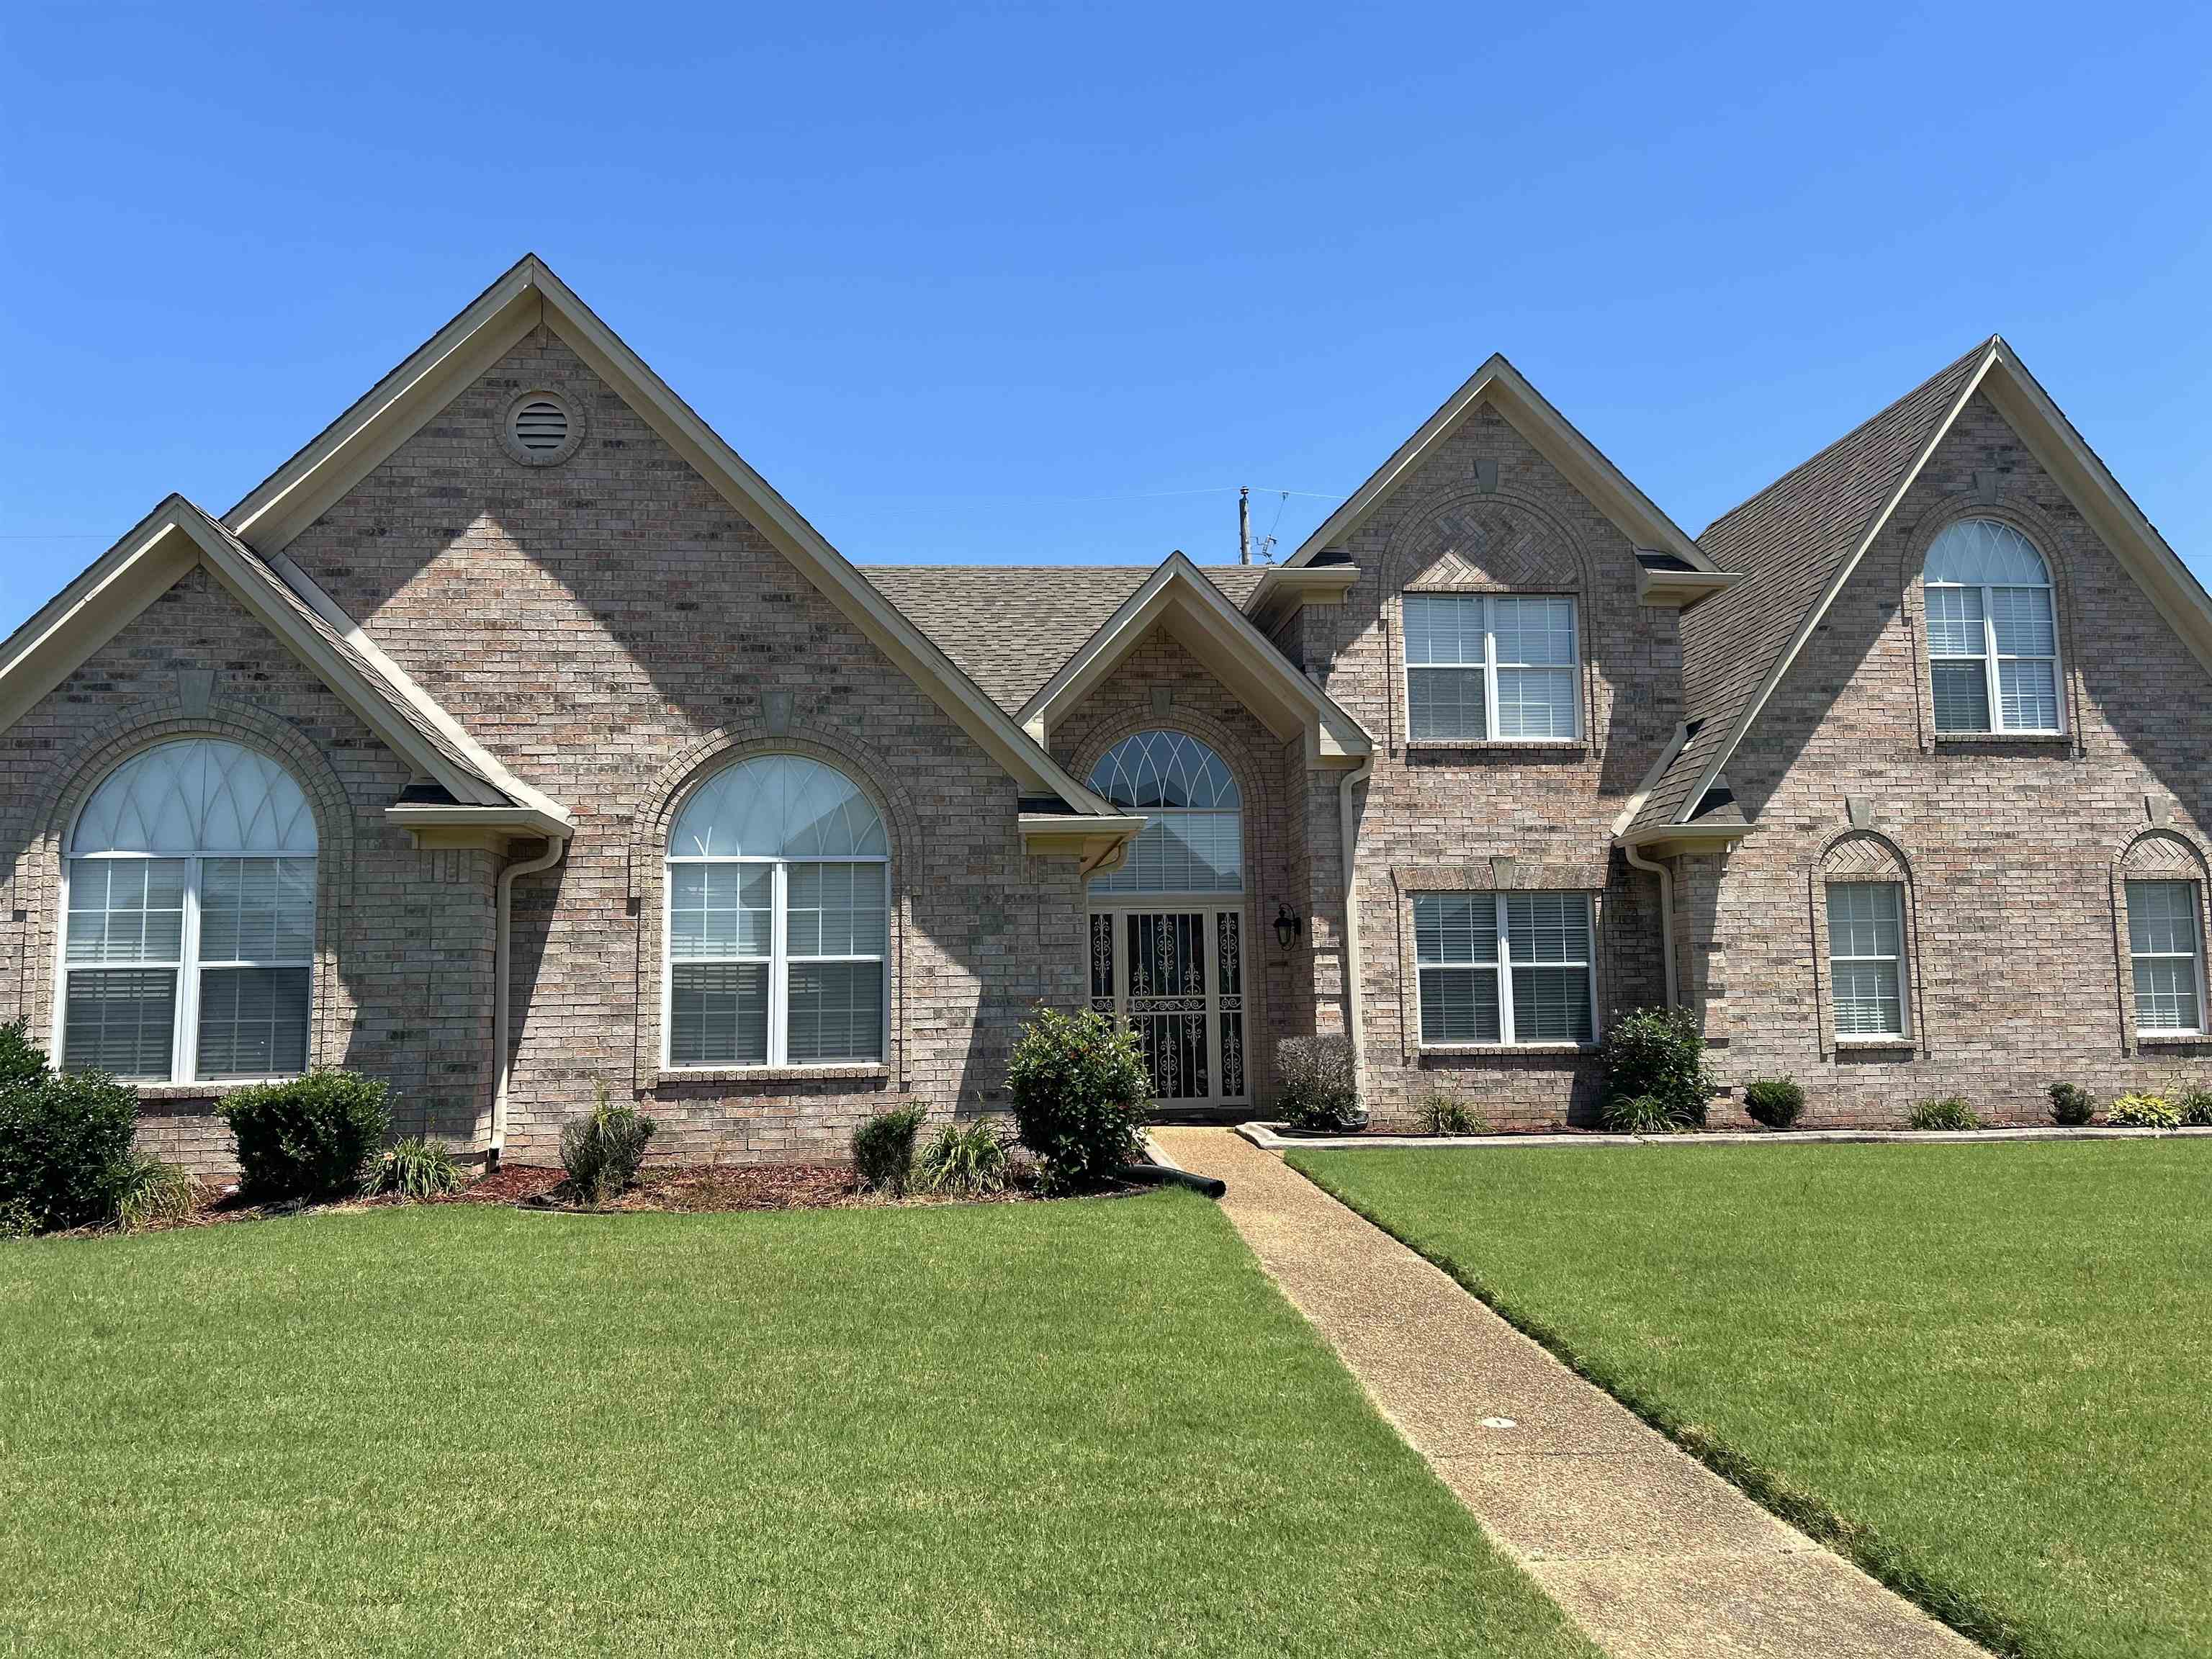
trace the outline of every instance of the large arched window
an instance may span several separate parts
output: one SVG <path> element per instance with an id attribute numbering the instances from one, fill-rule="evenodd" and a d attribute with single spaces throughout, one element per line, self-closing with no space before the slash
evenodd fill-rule
<path id="1" fill-rule="evenodd" d="M 1131 845 L 1122 866 L 1091 882 L 1093 893 L 1240 893 L 1243 890 L 1241 796 L 1237 784 L 1221 758 L 1205 744 L 1182 732 L 1160 730 L 1139 732 L 1115 744 L 1093 767 L 1090 786 L 1123 810 L 1146 812 L 1149 822 Z"/>
<path id="2" fill-rule="evenodd" d="M 122 763 L 94 790 L 73 826 L 65 866 L 60 1048 L 64 1066 L 151 1081 L 193 1081 L 283 1076 L 307 1066 L 313 950 L 317 830 L 302 790 L 278 763 L 249 748 L 212 739 L 186 739 L 149 748 Z"/>
<path id="3" fill-rule="evenodd" d="M 2007 732 L 2054 733 L 2062 730 L 2054 598 L 2048 568 L 2031 542 L 2011 526 L 1991 520 L 1969 519 L 1946 526 L 1929 547 L 1923 577 L 1936 726 L 1938 733 Z"/>
<path id="4" fill-rule="evenodd" d="M 836 770 L 798 755 L 764 755 L 738 762 L 699 784 L 675 815 L 666 855 L 667 951 L 665 1062 L 672 1069 L 876 1062 L 884 1060 L 887 989 L 888 842 L 881 817 L 853 781 Z"/>

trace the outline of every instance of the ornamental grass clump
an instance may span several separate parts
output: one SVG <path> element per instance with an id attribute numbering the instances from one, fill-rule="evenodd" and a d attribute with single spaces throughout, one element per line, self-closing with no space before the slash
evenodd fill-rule
<path id="1" fill-rule="evenodd" d="M 921 1191 L 943 1194 L 984 1196 L 1003 1192 L 1012 1182 L 1012 1168 L 1006 1139 L 996 1125 L 982 1118 L 944 1125 L 919 1158 L 915 1170 L 914 1184 Z"/>
<path id="2" fill-rule="evenodd" d="M 1135 1034 L 1127 1025 L 1094 1010 L 1071 1015 L 1041 1007 L 1021 1028 L 1008 1067 L 1008 1087 L 1019 1140 L 1037 1156 L 1039 1187 L 1051 1196 L 1094 1189 L 1110 1184 L 1121 1167 L 1135 1161 L 1150 1081 Z"/>
<path id="3" fill-rule="evenodd" d="M 1984 1126 L 1964 1097 L 1950 1097 L 1916 1102 L 1909 1115 L 1909 1123 L 1911 1129 L 1923 1131 L 1961 1132 L 1977 1130 Z"/>
<path id="4" fill-rule="evenodd" d="M 1672 1133 L 1686 1127 L 1676 1118 L 1673 1105 L 1656 1096 L 1609 1096 L 1601 1103 L 1600 1115 L 1603 1128 L 1616 1133 L 1647 1134 Z"/>
<path id="5" fill-rule="evenodd" d="M 2171 1097 L 2180 1115 L 2185 1127 L 2212 1127 L 2212 1090 L 2191 1088 L 2178 1092 Z"/>
<path id="6" fill-rule="evenodd" d="M 111 1223 L 118 1231 L 130 1232 L 158 1223 L 182 1218 L 197 1207 L 204 1194 L 203 1185 L 192 1172 L 180 1165 L 134 1152 L 122 1168 L 112 1204 Z"/>
<path id="7" fill-rule="evenodd" d="M 363 1184 L 367 1194 L 393 1194 L 409 1200 L 417 1200 L 458 1193 L 464 1182 L 461 1169 L 450 1147 L 425 1135 L 402 1139 L 383 1154 Z"/>
<path id="8" fill-rule="evenodd" d="M 2096 1108 L 2095 1097 L 2087 1090 L 2071 1082 L 2059 1081 L 2051 1085 L 2048 1091 L 2052 1120 L 2056 1124 L 2064 1127 L 2077 1127 L 2090 1123 Z"/>
<path id="9" fill-rule="evenodd" d="M 1746 1087 L 1744 1097 L 1746 1111 L 1753 1120 L 1770 1129 L 1781 1130 L 1790 1127 L 1800 1115 L 1804 1103 L 1803 1087 L 1789 1076 L 1756 1079 Z"/>
<path id="10" fill-rule="evenodd" d="M 1344 1036 L 1333 1034 L 1285 1039 L 1276 1046 L 1277 1109 L 1291 1127 L 1310 1133 L 1340 1134 L 1358 1131 L 1365 1121 L 1360 1110 L 1357 1072 L 1351 1042 Z"/>
<path id="11" fill-rule="evenodd" d="M 1491 1127 L 1486 1115 L 1476 1107 L 1439 1087 L 1428 1092 L 1418 1114 L 1422 1133 L 1432 1136 L 1472 1136 L 1489 1133 Z"/>
<path id="12" fill-rule="evenodd" d="M 927 1113 L 921 1105 L 908 1105 L 879 1112 L 853 1133 L 851 1144 L 855 1168 L 865 1188 L 895 1198 L 905 1194 L 912 1176 L 916 1139 Z"/>
<path id="13" fill-rule="evenodd" d="M 2115 1099 L 2107 1114 L 2106 1122 L 2112 1127 L 2171 1129 L 2182 1127 L 2182 1114 L 2170 1101 L 2159 1095 L 2130 1093 Z"/>
<path id="14" fill-rule="evenodd" d="M 1669 1128 L 1703 1127 L 1716 1084 L 1705 1062 L 1703 1037 L 1694 1018 L 1686 1009 L 1641 1009 L 1614 1023 L 1606 1034 L 1602 1049 L 1604 1079 L 1600 1115 L 1608 1129 L 1649 1118 L 1650 1113 L 1636 1103 L 1656 1101 Z"/>
<path id="15" fill-rule="evenodd" d="M 630 1105 L 612 1105 L 605 1082 L 596 1085 L 597 1105 L 592 1114 L 565 1125 L 561 1138 L 561 1157 L 572 1194 L 579 1202 L 594 1208 L 623 1192 L 635 1181 L 647 1144 L 657 1127 L 653 1120 Z"/>

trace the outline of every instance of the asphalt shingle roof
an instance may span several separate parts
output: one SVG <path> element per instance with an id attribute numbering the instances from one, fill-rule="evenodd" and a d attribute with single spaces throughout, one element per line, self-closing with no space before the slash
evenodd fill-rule
<path id="1" fill-rule="evenodd" d="M 1723 569 L 1743 573 L 1741 583 L 1682 614 L 1686 714 L 1692 732 L 1639 810 L 1632 830 L 1685 820 L 1689 792 L 1711 763 L 1802 623 L 1956 404 L 1990 349 L 1984 342 L 1894 403 L 1710 525 L 1698 540 Z"/>
<path id="2" fill-rule="evenodd" d="M 877 565 L 860 567 L 864 576 L 927 635 L 1001 708 L 1015 714 L 1153 573 L 1158 566 L 952 566 Z M 1234 565 L 1199 567 L 1233 604 L 1242 608 L 1267 567 Z"/>

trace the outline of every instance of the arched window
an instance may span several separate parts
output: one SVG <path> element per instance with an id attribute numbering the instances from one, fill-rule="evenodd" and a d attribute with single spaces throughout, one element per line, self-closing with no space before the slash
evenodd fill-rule
<path id="1" fill-rule="evenodd" d="M 1239 893 L 1243 890 L 1241 796 L 1237 782 L 1219 757 L 1200 740 L 1176 731 L 1148 731 L 1127 738 L 1109 749 L 1091 770 L 1090 786 L 1121 809 L 1147 813 L 1148 823 L 1132 843 L 1121 868 L 1091 881 L 1093 893 Z"/>
<path id="2" fill-rule="evenodd" d="M 2049 569 L 2032 544 L 2015 529 L 1993 520 L 1969 519 L 1948 526 L 1929 546 L 1923 576 L 1936 732 L 2054 733 L 2062 730 L 2055 613 Z"/>
<path id="3" fill-rule="evenodd" d="M 313 815 L 299 785 L 276 760 L 234 743 L 198 738 L 162 744 L 125 760 L 95 788 L 76 820 L 65 861 L 61 1048 L 64 1066 L 149 1081 L 196 1081 L 289 1075 L 307 1068 L 313 947 L 317 833 Z"/>
<path id="4" fill-rule="evenodd" d="M 799 755 L 766 755 L 744 759 L 698 785 L 675 815 L 666 855 L 667 955 L 665 1064 L 674 1069 L 882 1061 L 886 1024 L 889 846 L 882 817 L 848 777 Z"/>

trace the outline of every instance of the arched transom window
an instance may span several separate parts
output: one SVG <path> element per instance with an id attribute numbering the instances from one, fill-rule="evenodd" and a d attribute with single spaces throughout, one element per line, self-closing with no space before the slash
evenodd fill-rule
<path id="1" fill-rule="evenodd" d="M 1923 576 L 1936 732 L 2055 733 L 2062 729 L 2055 611 L 2049 570 L 2032 543 L 2011 526 L 1991 520 L 1969 519 L 1946 526 L 1929 548 Z"/>
<path id="2" fill-rule="evenodd" d="M 665 1064 L 677 1069 L 882 1061 L 887 1019 L 888 841 L 880 815 L 849 777 L 799 755 L 765 755 L 738 762 L 699 784 L 675 815 L 666 864 L 668 971 L 665 976 Z"/>
<path id="3" fill-rule="evenodd" d="M 149 748 L 125 761 L 96 787 L 73 826 L 65 866 L 60 1049 L 64 1066 L 149 1081 L 191 1081 L 281 1076 L 307 1066 L 314 937 L 317 833 L 313 815 L 299 785 L 276 761 L 240 744 L 191 738 Z"/>
<path id="4" fill-rule="evenodd" d="M 1090 786 L 1121 809 L 1146 813 L 1149 822 L 1132 843 L 1121 868 L 1091 881 L 1093 893 L 1238 893 L 1243 891 L 1241 794 L 1235 780 L 1220 757 L 1204 743 L 1184 733 L 1162 730 L 1137 733 L 1112 746 L 1091 770 Z"/>

